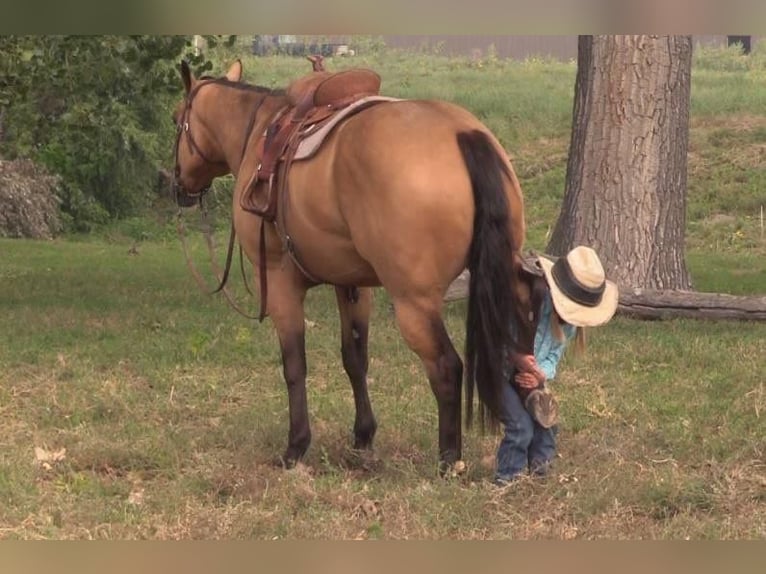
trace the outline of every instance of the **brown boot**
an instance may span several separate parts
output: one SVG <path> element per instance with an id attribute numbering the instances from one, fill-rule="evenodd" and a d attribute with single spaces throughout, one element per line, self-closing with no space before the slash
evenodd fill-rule
<path id="1" fill-rule="evenodd" d="M 558 405 L 556 400 L 553 395 L 546 390 L 540 389 L 533 389 L 525 400 L 525 408 L 536 421 L 544 428 L 549 428 L 555 425 L 558 421 Z"/>

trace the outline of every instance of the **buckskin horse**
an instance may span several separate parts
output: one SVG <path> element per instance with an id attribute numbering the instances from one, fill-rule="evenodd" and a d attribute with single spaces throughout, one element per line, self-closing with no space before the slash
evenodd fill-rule
<path id="1" fill-rule="evenodd" d="M 448 335 L 441 315 L 446 288 L 466 266 L 471 271 L 466 322 L 466 421 L 469 428 L 473 418 L 473 394 L 477 390 L 481 424 L 496 422 L 508 348 L 530 347 L 530 287 L 524 276 L 521 254 L 525 231 L 522 193 L 516 175 L 500 143 L 476 117 L 458 105 L 436 100 L 400 100 L 378 97 L 379 77 L 373 71 L 314 72 L 279 91 L 241 82 L 242 64 L 237 60 L 223 77 L 194 77 L 185 61 L 180 64 L 185 96 L 172 114 L 176 125 L 174 190 L 179 206 L 189 206 L 200 200 L 215 178 L 232 172 L 235 177 L 232 219 L 233 233 L 253 266 L 264 317 L 268 315 L 278 334 L 289 405 L 288 443 L 280 462 L 289 468 L 304 456 L 312 440 L 307 407 L 304 301 L 307 289 L 320 284 L 334 285 L 341 323 L 342 363 L 352 385 L 355 405 L 354 449 L 371 449 L 377 426 L 367 390 L 367 349 L 372 287 L 383 286 L 391 297 L 397 326 L 407 344 L 421 360 L 438 406 L 439 472 L 463 467 L 461 409 L 463 364 Z M 309 134 L 317 134 L 324 127 L 325 141 L 307 153 L 297 146 Z M 341 119 L 331 115 L 351 102 L 356 108 Z"/>

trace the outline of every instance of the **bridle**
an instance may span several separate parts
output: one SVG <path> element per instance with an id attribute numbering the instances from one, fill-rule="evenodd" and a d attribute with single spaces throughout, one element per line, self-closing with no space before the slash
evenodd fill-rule
<path id="1" fill-rule="evenodd" d="M 179 159 L 179 153 L 182 136 L 186 135 L 185 139 L 192 155 L 198 154 L 204 162 L 214 165 L 227 165 L 224 160 L 213 160 L 206 156 L 195 140 L 190 128 L 189 121 L 194 98 L 199 92 L 202 87 L 214 83 L 220 83 L 220 79 L 211 78 L 203 79 L 186 95 L 183 113 L 176 126 L 176 138 L 174 148 L 174 158 L 175 164 L 173 182 L 173 187 L 177 204 L 181 207 L 189 207 L 197 202 L 201 202 L 202 198 L 210 189 L 212 182 L 195 193 L 184 188 L 178 181 L 181 171 Z"/>

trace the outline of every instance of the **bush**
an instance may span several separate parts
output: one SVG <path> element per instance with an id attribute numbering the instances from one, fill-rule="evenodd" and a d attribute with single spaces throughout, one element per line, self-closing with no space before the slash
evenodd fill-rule
<path id="1" fill-rule="evenodd" d="M 59 192 L 61 212 L 65 214 L 67 229 L 86 232 L 107 221 L 138 213 L 152 196 L 157 168 L 169 161 L 173 130 L 170 118 L 170 104 L 180 98 L 182 87 L 177 69 L 178 61 L 191 46 L 189 36 L 12 36 L 0 36 L 0 154 L 8 158 L 29 158 L 61 178 Z M 196 73 L 208 66 L 203 58 L 192 55 Z"/>
<path id="2" fill-rule="evenodd" d="M 60 182 L 59 178 L 50 174 L 29 160 L 20 159 L 10 161 L 0 160 L 0 215 L 0 236 L 5 237 L 44 239 L 50 239 L 62 229 L 59 207 L 60 201 L 58 194 Z"/>

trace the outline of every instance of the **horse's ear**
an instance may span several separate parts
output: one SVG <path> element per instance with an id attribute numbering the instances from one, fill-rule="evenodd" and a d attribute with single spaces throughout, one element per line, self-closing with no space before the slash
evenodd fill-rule
<path id="1" fill-rule="evenodd" d="M 242 64 L 241 60 L 237 59 L 231 66 L 226 74 L 226 78 L 230 81 L 235 82 L 240 82 L 242 75 Z"/>
<path id="2" fill-rule="evenodd" d="M 187 94 L 190 92 L 192 86 L 193 80 L 192 73 L 188 63 L 185 59 L 181 63 L 181 74 L 184 85 L 185 90 Z"/>

